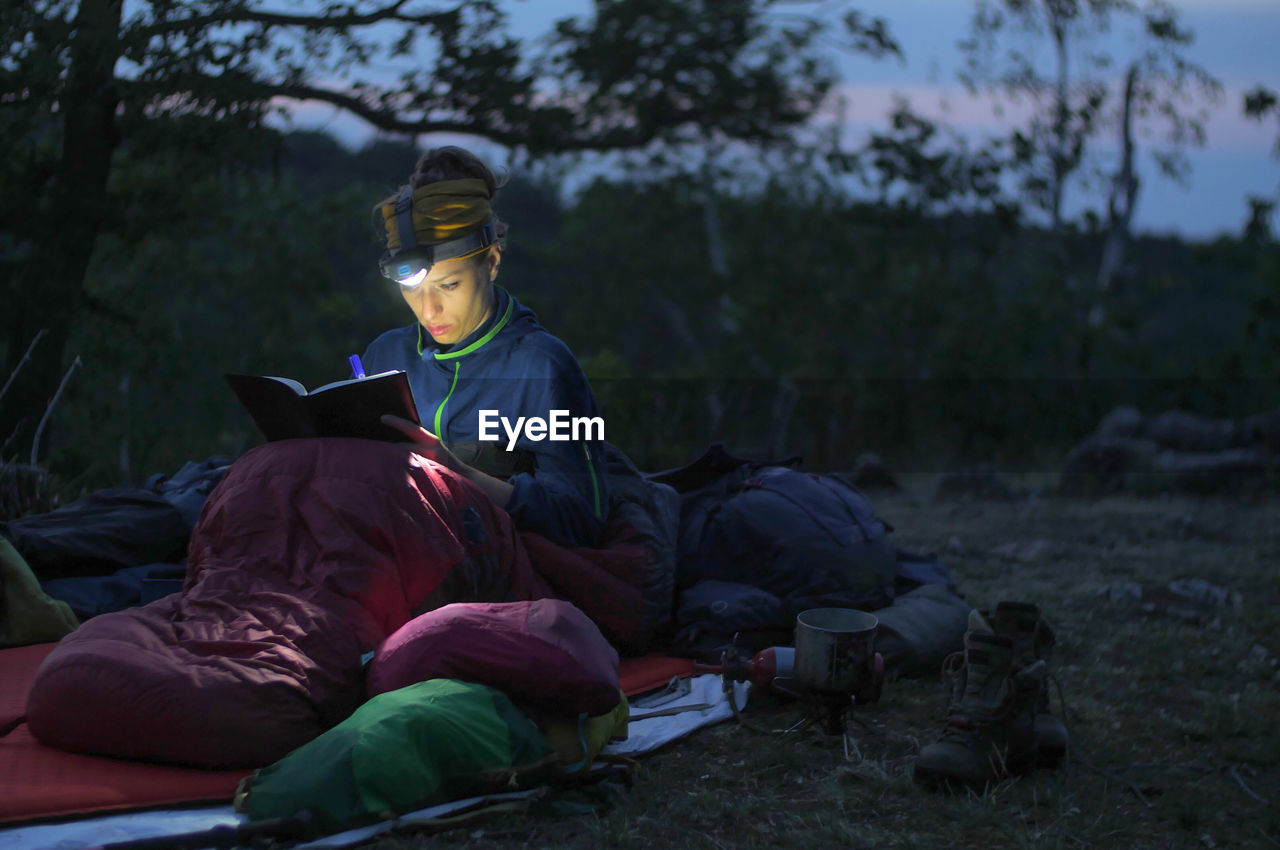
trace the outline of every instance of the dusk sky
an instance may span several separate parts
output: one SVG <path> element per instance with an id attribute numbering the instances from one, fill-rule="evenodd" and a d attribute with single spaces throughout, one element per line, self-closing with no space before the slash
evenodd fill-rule
<path id="1" fill-rule="evenodd" d="M 1186 187 L 1158 175 L 1151 161 L 1139 149 L 1139 172 L 1144 181 L 1135 216 L 1136 229 L 1147 232 L 1171 232 L 1195 238 L 1240 231 L 1247 217 L 1247 195 L 1280 195 L 1280 160 L 1272 154 L 1280 130 L 1274 118 L 1262 123 L 1242 117 L 1243 93 L 1260 84 L 1280 90 L 1280 0 L 1174 0 L 1180 19 L 1196 36 L 1187 56 L 1217 77 L 1225 89 L 1218 105 L 1211 108 L 1206 147 L 1189 151 L 1191 174 Z M 956 76 L 962 60 L 955 43 L 966 33 L 974 5 L 970 0 L 864 0 L 855 6 L 869 15 L 885 18 L 904 50 L 905 60 L 871 60 L 852 55 L 839 60 L 843 94 L 848 101 L 846 143 L 855 148 L 870 129 L 882 127 L 896 96 L 908 97 L 914 109 L 975 138 L 1006 126 L 994 116 L 990 103 L 969 98 Z M 591 0 L 505 0 L 514 35 L 538 38 L 560 17 L 590 14 Z M 300 110 L 296 126 L 323 126 L 350 145 L 358 145 L 371 135 L 360 121 L 335 114 L 332 108 L 316 105 Z M 1067 198 L 1069 209 L 1097 204 L 1097 195 L 1075 186 Z M 1121 33 L 1112 40 L 1113 52 L 1122 56 L 1129 44 Z M 420 144 L 455 141 L 423 136 Z M 796 10 L 820 8 L 822 3 L 797 4 Z M 500 151 L 489 148 L 490 158 L 502 157 Z"/>

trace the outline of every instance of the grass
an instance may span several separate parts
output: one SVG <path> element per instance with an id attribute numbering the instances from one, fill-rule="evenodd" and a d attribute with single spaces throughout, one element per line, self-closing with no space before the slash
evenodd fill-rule
<path id="1" fill-rule="evenodd" d="M 854 726 L 864 761 L 848 762 L 840 745 L 809 730 L 779 738 L 761 735 L 731 722 L 712 727 L 643 760 L 634 782 L 593 814 L 564 817 L 541 814 L 506 815 L 443 833 L 393 835 L 372 844 L 380 850 L 429 848 L 760 848 L 764 850 L 877 847 L 1144 848 L 1280 847 L 1280 521 L 1276 501 L 1117 497 L 1091 501 L 1034 496 L 1007 502 L 935 502 L 927 478 L 898 494 L 875 496 L 878 512 L 895 526 L 895 542 L 904 549 L 937 552 L 951 569 L 967 600 L 984 609 L 1005 598 L 1038 602 L 1059 633 L 1053 666 L 1062 684 L 1076 757 L 1059 770 L 1037 772 L 976 794 L 950 796 L 919 789 L 909 778 L 915 753 L 936 737 L 947 697 L 939 678 L 888 683 L 881 703 L 855 710 L 867 727 Z M 1099 596 L 1104 587 L 1124 581 L 1156 586 L 1179 578 L 1199 578 L 1242 595 L 1242 605 L 1203 609 L 1195 615 L 1142 609 L 1140 602 Z M 797 704 L 754 694 L 746 714 L 771 728 L 787 726 L 802 715 Z"/>

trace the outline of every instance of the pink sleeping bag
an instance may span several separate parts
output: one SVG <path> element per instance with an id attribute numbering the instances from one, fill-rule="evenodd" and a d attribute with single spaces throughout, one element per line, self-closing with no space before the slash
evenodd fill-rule
<path id="1" fill-rule="evenodd" d="M 551 599 L 505 603 L 455 603 L 418 616 L 385 640 L 367 668 L 367 690 L 370 697 L 434 678 L 456 679 L 490 686 L 507 694 L 518 705 L 538 713 L 574 716 L 603 714 L 613 709 L 620 700 L 619 655 L 589 618 L 569 602 Z"/>

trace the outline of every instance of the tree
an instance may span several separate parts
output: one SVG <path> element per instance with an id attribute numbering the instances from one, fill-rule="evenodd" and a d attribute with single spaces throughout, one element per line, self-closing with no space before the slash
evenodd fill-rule
<path id="1" fill-rule="evenodd" d="M 874 188 L 878 201 L 887 207 L 891 202 L 916 214 L 979 213 L 995 211 L 1010 219 L 1018 217 L 1016 207 L 1005 195 L 999 181 L 1006 164 L 999 141 L 972 151 L 965 137 L 953 132 L 944 134 L 939 124 L 914 112 L 907 100 L 899 99 L 890 114 L 888 131 L 872 133 L 865 148 L 857 158 L 867 169 L 863 179 Z"/>
<path id="2" fill-rule="evenodd" d="M 1261 195 L 1252 195 L 1247 199 L 1251 210 L 1245 230 L 1246 239 L 1257 244 L 1265 244 L 1272 239 L 1272 230 L 1270 221 L 1280 197 L 1280 189 L 1269 197 Z M 1246 93 L 1244 99 L 1244 115 L 1260 122 L 1271 116 L 1280 124 L 1280 99 L 1274 91 L 1262 85 L 1258 85 L 1252 90 Z M 1280 158 L 1280 134 L 1278 134 L 1272 153 L 1274 157 Z"/>
<path id="3" fill-rule="evenodd" d="M 1059 244 L 1057 262 L 1067 283 L 1077 291 L 1078 371 L 1087 375 L 1090 368 L 1090 335 L 1105 319 L 1104 300 L 1122 268 L 1140 187 L 1134 162 L 1139 137 L 1151 139 L 1151 154 L 1162 175 L 1184 180 L 1187 171 L 1186 146 L 1203 144 L 1207 106 L 1220 96 L 1220 83 L 1184 56 L 1193 34 L 1180 26 L 1174 9 L 1161 0 L 979 0 L 967 39 L 960 44 L 967 57 L 962 79 L 971 91 L 1006 97 L 1028 117 L 1009 134 L 1016 167 L 1025 196 L 1047 216 L 1049 229 Z M 1090 208 L 1088 214 L 1106 221 L 1102 253 L 1090 286 L 1067 274 L 1065 200 L 1073 180 L 1102 189 L 1106 200 L 1102 217 Z M 1106 43 L 1116 29 L 1127 28 L 1138 47 L 1121 58 L 1108 52 Z M 1114 131 L 1118 149 L 1113 166 L 1101 151 L 1103 135 Z M 1037 52 L 1047 42 L 1050 58 L 1047 69 Z"/>
<path id="4" fill-rule="evenodd" d="M 1280 96 L 1274 91 L 1262 85 L 1258 85 L 1244 96 L 1244 111 L 1247 116 L 1256 120 L 1261 121 L 1270 116 L 1275 118 L 1280 126 Z M 1273 150 L 1273 156 L 1280 157 L 1280 135 L 1279 133 Z"/>
<path id="5" fill-rule="evenodd" d="M 1026 121 L 1010 133 L 1022 169 L 1022 189 L 1049 218 L 1050 229 L 1057 232 L 1063 224 L 1065 195 L 1072 179 L 1101 177 L 1104 184 L 1125 168 L 1122 139 L 1121 163 L 1111 172 L 1104 168 L 1098 148 L 1103 132 L 1158 135 L 1161 143 L 1151 151 L 1162 172 L 1174 178 L 1186 174 L 1185 146 L 1203 143 L 1206 105 L 1217 97 L 1221 87 L 1206 71 L 1187 60 L 1183 53 L 1192 40 L 1192 33 L 1180 27 L 1174 10 L 1162 0 L 1149 0 L 1142 6 L 1132 0 L 979 0 L 968 37 L 959 44 L 967 59 L 961 79 L 971 91 L 1007 97 L 1015 109 L 1026 109 Z M 1105 41 L 1122 23 L 1135 30 L 1139 48 L 1120 58 L 1107 52 Z M 1052 65 L 1047 70 L 1038 50 L 1047 40 Z"/>
<path id="6" fill-rule="evenodd" d="M 164 206 L 160 191 L 150 212 L 129 220 L 135 186 L 111 178 L 126 158 L 175 162 L 173 174 L 216 171 L 236 163 L 259 162 L 273 140 L 265 119 L 289 105 L 309 101 L 330 104 L 390 133 L 413 135 L 444 130 L 472 134 L 534 153 L 636 147 L 704 126 L 745 142 L 780 141 L 812 114 L 834 79 L 832 69 L 814 56 L 815 46 L 835 25 L 812 16 L 792 25 L 769 25 L 764 18 L 784 0 L 598 0 L 591 22 L 563 21 L 542 54 L 534 55 L 509 35 L 497 0 L 360 0 L 310 3 L 303 11 L 279 11 L 255 0 L 139 0 L 126 16 L 123 0 L 34 0 L 0 7 L 0 147 L 7 190 L 0 204 L 0 293 L 6 301 L 7 370 L 11 372 L 38 331 L 48 332 L 10 389 L 0 416 L 0 440 L 32 423 L 58 379 L 69 334 L 83 310 L 113 311 L 111 304 L 85 302 L 84 278 L 102 232 L 120 230 L 138 237 L 150 229 L 199 227 L 199 211 Z M 846 33 L 871 45 L 884 30 L 852 13 L 842 21 Z M 123 327 L 137 318 L 120 314 Z"/>

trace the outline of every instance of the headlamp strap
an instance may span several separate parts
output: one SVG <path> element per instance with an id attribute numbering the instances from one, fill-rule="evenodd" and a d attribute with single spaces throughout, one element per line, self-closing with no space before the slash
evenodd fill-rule
<path id="1" fill-rule="evenodd" d="M 418 243 L 415 236 L 412 220 L 412 188 L 406 185 L 395 203 L 395 210 L 397 226 L 400 242 L 400 251 L 416 246 Z"/>
<path id="2" fill-rule="evenodd" d="M 472 255 L 496 242 L 496 235 L 494 223 L 490 221 L 485 223 L 480 230 L 465 234 L 454 239 L 434 245 L 423 247 L 428 254 L 430 265 L 443 260 Z"/>

